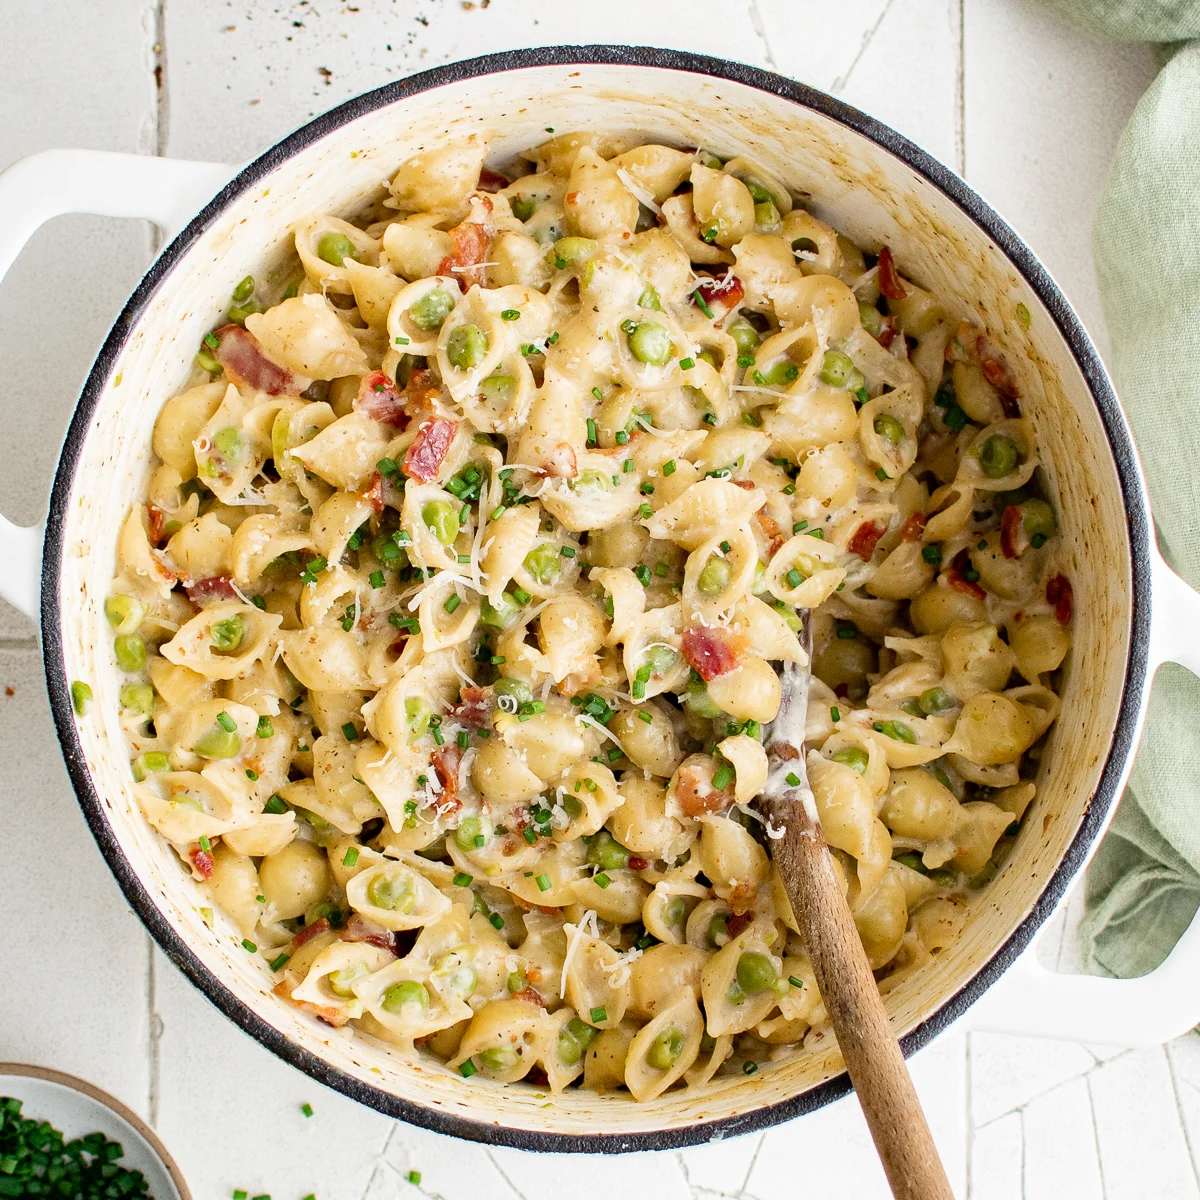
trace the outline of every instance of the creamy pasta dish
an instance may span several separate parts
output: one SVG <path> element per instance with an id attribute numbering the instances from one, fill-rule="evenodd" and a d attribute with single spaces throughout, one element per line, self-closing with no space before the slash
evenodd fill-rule
<path id="1" fill-rule="evenodd" d="M 228 313 L 202 341 L 191 386 L 162 405 L 147 493 L 123 523 L 114 589 L 106 600 L 136 795 L 146 817 L 210 897 L 203 918 L 259 957 L 277 995 L 330 1026 L 353 1028 L 469 1078 L 629 1093 L 638 1100 L 765 1068 L 827 1022 L 804 944 L 769 856 L 776 830 L 754 807 L 768 772 L 763 733 L 780 708 L 780 664 L 806 663 L 800 620 L 810 621 L 812 676 L 804 747 L 808 778 L 871 964 L 884 990 L 924 968 L 963 928 L 970 899 L 1001 866 L 1032 798 L 1043 736 L 1058 714 L 1055 680 L 1070 644 L 1071 594 L 1018 380 L 1032 373 L 907 273 L 886 246 L 860 250 L 754 160 L 590 134 L 557 135 L 499 173 L 475 139 L 412 157 L 353 222 L 318 212 L 297 223 L 287 263 L 232 284 Z"/>

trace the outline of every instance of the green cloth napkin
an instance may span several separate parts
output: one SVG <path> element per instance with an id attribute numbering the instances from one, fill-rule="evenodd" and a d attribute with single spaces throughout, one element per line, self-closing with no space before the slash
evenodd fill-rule
<path id="1" fill-rule="evenodd" d="M 1097 34 L 1158 44 L 1165 64 L 1124 130 L 1095 224 L 1093 250 L 1112 346 L 1110 368 L 1134 433 L 1148 481 L 1162 551 L 1170 564 L 1193 586 L 1200 586 L 1200 283 L 1200 39 L 1200 0 L 1042 0 L 1045 6 Z M 1144 738 L 1114 822 L 1088 871 L 1081 934 L 1086 965 L 1092 972 L 1132 978 L 1153 969 L 1166 957 L 1200 905 L 1200 680 L 1179 666 L 1167 665 L 1155 680 Z"/>

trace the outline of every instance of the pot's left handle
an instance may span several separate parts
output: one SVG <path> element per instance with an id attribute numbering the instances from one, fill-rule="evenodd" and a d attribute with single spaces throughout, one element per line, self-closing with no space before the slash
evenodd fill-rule
<path id="1" fill-rule="evenodd" d="M 965 1028 L 1125 1046 L 1156 1046 L 1186 1033 L 1200 1023 L 1200 911 L 1165 960 L 1154 970 L 1139 978 L 1123 979 L 1056 973 L 1037 960 L 1037 939 L 964 1016 Z M 1200 594 L 1168 567 L 1156 549 L 1152 549 L 1151 627 L 1148 668 L 1151 674 L 1165 662 L 1175 662 L 1200 677 Z"/>
<path id="2" fill-rule="evenodd" d="M 99 151 L 56 149 L 42 152 L 18 161 L 0 174 L 0 281 L 35 231 L 54 216 L 76 213 L 149 220 L 161 229 L 168 243 L 197 211 L 228 182 L 236 169 L 223 165 Z M 36 619 L 43 531 L 41 527 L 19 527 L 0 515 L 0 596 L 30 617 Z"/>

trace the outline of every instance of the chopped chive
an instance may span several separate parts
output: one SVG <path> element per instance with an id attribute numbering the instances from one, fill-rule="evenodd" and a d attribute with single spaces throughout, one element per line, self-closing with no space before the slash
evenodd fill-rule
<path id="1" fill-rule="evenodd" d="M 692 294 L 692 298 L 698 307 L 707 318 L 713 319 L 714 315 L 712 310 L 706 301 L 698 287 Z"/>
<path id="2" fill-rule="evenodd" d="M 724 791 L 733 778 L 734 772 L 730 764 L 724 763 L 714 775 L 713 780 L 713 786 L 718 791 Z"/>
<path id="3" fill-rule="evenodd" d="M 477 1073 L 477 1069 L 474 1065 L 471 1059 L 467 1059 L 460 1065 L 459 1070 L 462 1077 L 469 1078 Z M 494 918 L 497 914 L 493 914 Z"/>
<path id="4" fill-rule="evenodd" d="M 257 953 L 257 948 L 256 944 L 249 940 L 244 938 L 241 942 L 242 947 L 250 953 Z"/>
<path id="5" fill-rule="evenodd" d="M 818 539 L 819 540 L 824 540 L 824 530 L 817 528 L 819 529 L 812 529 L 807 532 L 806 536 L 810 536 Z"/>
<path id="6" fill-rule="evenodd" d="M 85 716 L 93 696 L 92 690 L 89 685 L 77 680 L 72 682 L 70 690 L 73 708 L 77 716 Z"/>
<path id="7" fill-rule="evenodd" d="M 504 928 L 504 918 L 498 913 L 493 912 L 489 917 L 489 922 L 498 930 Z"/>
<path id="8" fill-rule="evenodd" d="M 264 812 L 274 815 L 282 815 L 288 811 L 286 803 L 279 795 L 274 795 L 269 798 L 264 807 Z"/>
<path id="9" fill-rule="evenodd" d="M 382 571 L 377 570 L 370 573 L 369 578 L 370 586 L 374 589 L 382 588 L 385 584 L 385 578 Z"/>
<path id="10" fill-rule="evenodd" d="M 752 1060 L 747 1060 L 743 1065 L 743 1071 L 745 1075 L 750 1076 L 755 1074 L 758 1070 L 758 1064 Z"/>
<path id="11" fill-rule="evenodd" d="M 342 860 L 342 865 L 348 867 L 354 867 L 356 864 L 360 855 L 360 850 L 356 847 L 351 847 L 346 850 Z"/>
<path id="12" fill-rule="evenodd" d="M 513 598 L 519 605 L 528 605 L 532 599 L 531 594 L 524 589 L 516 586 L 512 591 Z"/>
<path id="13" fill-rule="evenodd" d="M 247 768 L 245 772 L 247 778 L 254 782 L 258 781 L 259 777 L 258 773 L 251 769 Z"/>
<path id="14" fill-rule="evenodd" d="M 649 495 L 653 494 L 655 490 L 654 485 L 648 482 L 644 482 L 640 485 L 639 492 L 644 495 Z"/>
<path id="15" fill-rule="evenodd" d="M 596 424 L 593 418 L 588 418 L 586 423 L 587 431 L 587 446 L 595 446 L 598 442 Z"/>
<path id="16" fill-rule="evenodd" d="M 210 839 L 205 835 L 201 835 L 199 842 L 200 849 L 205 853 L 210 853 L 212 849 Z"/>
<path id="17" fill-rule="evenodd" d="M 346 722 L 341 729 L 343 736 L 349 741 L 354 741 L 358 739 L 359 733 L 353 722 Z"/>
<path id="18" fill-rule="evenodd" d="M 611 883 L 611 878 L 605 872 L 601 872 L 594 876 L 593 882 L 602 889 L 607 889 Z"/>
<path id="19" fill-rule="evenodd" d="M 677 465 L 675 460 L 669 460 L 663 464 L 661 470 L 663 476 L 669 476 L 675 473 L 677 469 Z"/>
<path id="20" fill-rule="evenodd" d="M 313 1109 L 311 1105 L 305 1102 L 301 1107 L 301 1111 L 306 1118 L 311 1118 L 313 1115 Z"/>
<path id="21" fill-rule="evenodd" d="M 457 744 L 460 749 L 466 749 L 469 744 L 469 735 L 464 729 L 457 734 L 456 741 Z"/>
<path id="22" fill-rule="evenodd" d="M 408 1182 L 414 1186 L 419 1186 L 421 1182 L 422 1176 L 421 1172 L 416 1170 L 409 1170 L 407 1177 Z"/>
<path id="23" fill-rule="evenodd" d="M 544 892 L 550 890 L 552 886 L 551 879 L 544 873 L 536 876 L 535 881 L 540 891 Z"/>
<path id="24" fill-rule="evenodd" d="M 569 559 L 575 557 L 577 552 L 575 548 L 570 546 L 565 545 L 560 548 L 560 556 Z"/>
<path id="25" fill-rule="evenodd" d="M 591 393 L 597 401 L 603 401 L 603 394 L 601 390 L 598 386 L 593 386 L 591 389 Z"/>
<path id="26" fill-rule="evenodd" d="M 620 445 L 626 445 L 629 440 L 629 433 L 623 430 L 615 432 L 614 439 L 615 444 Z"/>
<path id="27" fill-rule="evenodd" d="M 695 360 L 689 356 L 681 359 L 680 362 L 680 368 L 683 370 L 689 370 L 695 367 Z"/>
<path id="28" fill-rule="evenodd" d="M 840 721 L 840 709 L 836 706 L 832 706 L 830 709 L 831 720 L 836 723 Z"/>
<path id="29" fill-rule="evenodd" d="M 638 510 L 638 514 L 641 519 L 649 519 L 653 514 L 653 508 L 647 503 L 643 503 Z"/>
<path id="30" fill-rule="evenodd" d="M 801 779 L 793 772 L 789 772 L 785 777 L 787 783 L 793 787 L 799 787 L 802 783 Z"/>
<path id="31" fill-rule="evenodd" d="M 227 732 L 236 732 L 237 728 L 236 722 L 230 717 L 228 713 L 223 710 L 216 715 L 216 721 L 218 725 Z"/>
<path id="32" fill-rule="evenodd" d="M 634 469 L 634 463 L 632 459 L 625 459 L 622 465 L 622 469 L 624 473 L 631 473 Z M 1034 535 L 1037 536 L 1044 536 L 1042 535 Z"/>
<path id="33" fill-rule="evenodd" d="M 802 577 L 796 568 L 792 568 L 787 573 L 785 578 L 790 587 L 794 589 L 799 587 L 803 581 Z"/>
<path id="34" fill-rule="evenodd" d="M 448 598 L 444 604 L 444 609 L 449 613 L 455 612 L 462 602 L 460 596 L 455 593 Z"/>
<path id="35" fill-rule="evenodd" d="M 513 309 L 506 309 L 501 312 L 501 318 L 506 321 L 515 321 L 520 319 L 521 314 L 519 310 Z"/>
<path id="36" fill-rule="evenodd" d="M 653 715 L 649 712 L 644 710 L 638 712 L 638 718 L 646 723 L 653 723 Z"/>
<path id="37" fill-rule="evenodd" d="M 651 579 L 651 573 L 649 568 L 643 564 L 635 568 L 634 572 L 637 577 L 644 586 L 649 586 Z"/>
<path id="38" fill-rule="evenodd" d="M 536 830 L 531 827 L 525 829 L 522 835 L 529 845 L 534 845 L 537 841 L 539 836 Z"/>
<path id="39" fill-rule="evenodd" d="M 592 1008 L 589 1015 L 592 1023 L 597 1025 L 607 1021 L 608 1015 L 605 1006 L 598 1006 Z"/>
<path id="40" fill-rule="evenodd" d="M 801 532 L 808 526 L 808 520 L 801 520 L 793 525 L 793 534 L 797 534 Z"/>
<path id="41" fill-rule="evenodd" d="M 289 961 L 290 957 L 287 953 L 281 953 L 274 959 L 269 964 L 271 970 L 277 972 Z"/>

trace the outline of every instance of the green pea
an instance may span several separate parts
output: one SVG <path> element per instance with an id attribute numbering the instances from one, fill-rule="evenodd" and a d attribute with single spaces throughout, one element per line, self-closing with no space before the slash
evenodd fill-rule
<path id="1" fill-rule="evenodd" d="M 153 715 L 154 697 L 154 690 L 152 686 L 143 684 L 127 684 L 121 688 L 119 695 L 120 702 L 123 709 L 139 713 L 148 718 Z"/>
<path id="2" fill-rule="evenodd" d="M 331 991 L 339 997 L 348 998 L 354 996 L 353 983 L 370 972 L 365 962 L 357 962 L 330 973 L 326 977 L 326 981 Z"/>
<path id="3" fill-rule="evenodd" d="M 590 1047 L 599 1034 L 599 1030 L 576 1017 L 568 1021 L 566 1029 L 584 1050 Z"/>
<path id="4" fill-rule="evenodd" d="M 520 614 L 521 607 L 510 593 L 504 591 L 498 605 L 493 605 L 486 597 L 481 599 L 480 616 L 480 623 L 493 628 L 506 629 L 511 626 Z"/>
<path id="5" fill-rule="evenodd" d="M 422 509 L 422 520 L 426 527 L 444 547 L 453 544 L 459 532 L 459 509 L 443 499 L 426 502 Z"/>
<path id="6" fill-rule="evenodd" d="M 869 759 L 868 753 L 859 746 L 850 746 L 837 751 L 832 756 L 833 761 L 840 763 L 849 767 L 860 774 L 865 774 Z"/>
<path id="7" fill-rule="evenodd" d="M 455 305 L 455 301 L 451 293 L 442 288 L 435 288 L 427 292 L 413 304 L 409 311 L 410 320 L 421 329 L 428 331 L 439 329 Z"/>
<path id="8" fill-rule="evenodd" d="M 135 781 L 142 782 L 149 774 L 166 772 L 171 770 L 171 763 L 168 755 L 164 752 L 150 751 L 136 757 L 131 764 L 132 771 Z"/>
<path id="9" fill-rule="evenodd" d="M 130 673 L 141 671 L 145 666 L 147 655 L 145 640 L 136 633 L 115 637 L 113 645 L 116 661 L 123 671 Z"/>
<path id="10" fill-rule="evenodd" d="M 900 707 L 902 711 L 911 716 L 918 718 L 927 715 L 921 708 L 917 699 L 909 698 L 900 703 Z"/>
<path id="11" fill-rule="evenodd" d="M 239 430 L 229 425 L 217 431 L 212 438 L 213 447 L 223 459 L 229 462 L 234 462 L 240 460 L 243 454 L 245 446 Z"/>
<path id="12" fill-rule="evenodd" d="M 346 235 L 336 232 L 330 232 L 322 235 L 317 244 L 317 253 L 319 258 L 333 266 L 340 267 L 347 258 L 357 260 L 357 253 L 355 245 Z"/>
<path id="13" fill-rule="evenodd" d="M 759 333 L 749 322 L 743 319 L 739 319 L 732 322 L 726 331 L 733 339 L 737 348 L 739 356 L 749 356 L 757 348 L 761 340 Z"/>
<path id="14" fill-rule="evenodd" d="M 265 311 L 261 302 L 256 299 L 251 299 L 242 304 L 231 305 L 227 312 L 227 316 L 230 321 L 244 327 L 247 316 Z"/>
<path id="15" fill-rule="evenodd" d="M 846 387 L 856 369 L 852 359 L 842 351 L 828 350 L 824 355 L 820 377 L 823 382 L 833 387 Z"/>
<path id="16" fill-rule="evenodd" d="M 516 1065 L 518 1057 L 516 1051 L 509 1047 L 499 1046 L 490 1048 L 478 1054 L 479 1063 L 487 1070 L 498 1073 L 502 1073 L 512 1069 Z"/>
<path id="17" fill-rule="evenodd" d="M 221 760 L 235 757 L 241 752 L 241 739 L 236 731 L 230 731 L 215 723 L 201 735 L 192 746 L 193 752 L 203 758 L 211 760 Z"/>
<path id="18" fill-rule="evenodd" d="M 558 546 L 551 543 L 544 543 L 534 547 L 526 556 L 523 565 L 528 574 L 543 586 L 551 586 L 561 573 L 562 557 Z"/>
<path id="19" fill-rule="evenodd" d="M 405 699 L 405 716 L 409 731 L 410 740 L 414 741 L 424 734 L 429 727 L 432 714 L 431 706 L 424 698 L 417 696 L 410 696 Z"/>
<path id="20" fill-rule="evenodd" d="M 488 353 L 489 339 L 486 333 L 474 324 L 465 324 L 455 328 L 447 339 L 446 356 L 451 365 L 460 370 L 468 370 L 478 365 Z"/>
<path id="21" fill-rule="evenodd" d="M 905 851 L 905 852 L 893 855 L 893 860 L 909 868 L 922 874 L 927 874 L 929 873 L 923 862 L 921 855 L 914 851 Z"/>
<path id="22" fill-rule="evenodd" d="M 406 913 L 411 912 L 415 906 L 416 897 L 410 884 L 406 879 L 393 875 L 377 874 L 370 882 L 367 888 L 367 898 L 372 905 L 381 909 Z"/>
<path id="23" fill-rule="evenodd" d="M 533 197 L 520 196 L 513 199 L 510 206 L 514 216 L 523 223 L 528 221 L 533 214 L 537 206 L 537 200 Z"/>
<path id="24" fill-rule="evenodd" d="M 595 254 L 598 248 L 596 242 L 587 238 L 570 236 L 562 238 L 555 242 L 549 256 L 559 269 L 590 258 Z"/>
<path id="25" fill-rule="evenodd" d="M 901 422 L 893 415 L 885 413 L 879 415 L 874 419 L 873 426 L 875 433 L 893 445 L 899 445 L 904 439 L 905 431 Z"/>
<path id="26" fill-rule="evenodd" d="M 729 913 L 717 913 L 710 920 L 706 932 L 706 939 L 711 946 L 716 947 L 724 945 L 728 940 L 728 927 Z"/>
<path id="27" fill-rule="evenodd" d="M 871 337 L 878 337 L 883 328 L 883 316 L 875 306 L 861 301 L 858 305 L 861 325 Z"/>
<path id="28" fill-rule="evenodd" d="M 236 302 L 240 303 L 249 299 L 253 294 L 255 286 L 254 280 L 252 275 L 246 275 L 235 287 L 232 292 L 232 299 Z"/>
<path id="29" fill-rule="evenodd" d="M 239 613 L 235 615 L 216 622 L 210 627 L 210 640 L 214 648 L 219 651 L 237 651 L 243 639 L 245 631 L 245 620 Z"/>
<path id="30" fill-rule="evenodd" d="M 756 227 L 763 232 L 772 232 L 779 228 L 781 221 L 779 212 L 774 203 L 769 199 L 755 204 L 754 209 Z"/>
<path id="31" fill-rule="evenodd" d="M 464 852 L 468 852 L 476 848 L 475 843 L 477 837 L 483 835 L 483 828 L 482 821 L 479 817 L 471 816 L 463 819 L 455 831 L 455 841 L 458 848 Z"/>
<path id="32" fill-rule="evenodd" d="M 429 994 L 424 984 L 415 980 L 403 980 L 389 986 L 384 992 L 381 999 L 381 1005 L 385 1011 L 394 1014 L 400 1014 L 409 1006 L 415 1006 L 423 1013 L 429 1009 Z"/>
<path id="33" fill-rule="evenodd" d="M 117 634 L 132 634 L 139 628 L 145 616 L 146 606 L 139 600 L 126 594 L 115 594 L 106 599 L 104 609 L 105 615 Z"/>
<path id="34" fill-rule="evenodd" d="M 920 696 L 917 703 L 921 712 L 926 715 L 933 715 L 954 707 L 955 701 L 943 687 L 938 686 L 926 690 Z"/>
<path id="35" fill-rule="evenodd" d="M 1020 506 L 1024 530 L 1036 549 L 1057 532 L 1057 527 L 1054 511 L 1046 501 L 1037 498 L 1024 501 Z"/>
<path id="36" fill-rule="evenodd" d="M 643 363 L 661 366 L 670 361 L 673 349 L 670 334 L 666 327 L 655 321 L 646 321 L 636 324 L 627 336 L 630 350 L 635 359 Z"/>
<path id="37" fill-rule="evenodd" d="M 488 405 L 496 409 L 506 408 L 511 402 L 516 390 L 516 381 L 514 377 L 508 374 L 496 373 L 482 380 L 479 386 L 480 394 Z"/>
<path id="38" fill-rule="evenodd" d="M 732 567 L 728 561 L 714 554 L 710 556 L 701 571 L 697 583 L 698 588 L 703 594 L 713 597 L 721 595 L 729 586 L 732 576 Z"/>
<path id="39" fill-rule="evenodd" d="M 662 307 L 660 298 L 655 288 L 651 285 L 646 285 L 637 302 L 638 307 L 655 311 L 662 311 Z"/>
<path id="40" fill-rule="evenodd" d="M 784 386 L 795 381 L 799 375 L 799 367 L 789 359 L 784 358 L 775 362 L 766 371 L 754 373 L 754 382 L 762 386 L 775 387 Z"/>
<path id="41" fill-rule="evenodd" d="M 647 1062 L 652 1068 L 662 1071 L 669 1070 L 676 1062 L 682 1052 L 686 1040 L 684 1031 L 676 1025 L 670 1025 L 658 1033 L 647 1051 Z"/>
<path id="42" fill-rule="evenodd" d="M 564 811 L 573 819 L 579 818 L 583 813 L 584 807 L 580 800 L 571 794 L 565 794 L 561 800 L 560 804 Z"/>
<path id="43" fill-rule="evenodd" d="M 740 955 L 736 969 L 736 977 L 738 984 L 746 994 L 754 994 L 765 991 L 773 987 L 778 976 L 771 959 L 766 954 L 750 951 Z"/>
<path id="44" fill-rule="evenodd" d="M 662 644 L 654 644 L 647 649 L 643 658 L 643 664 L 650 667 L 652 675 L 661 678 L 674 668 L 678 661 L 678 654 L 672 647 Z"/>
<path id="45" fill-rule="evenodd" d="M 567 1066 L 572 1066 L 578 1063 L 583 1053 L 583 1048 L 575 1037 L 574 1037 L 564 1028 L 559 1034 L 557 1040 L 557 1055 L 560 1062 Z"/>
<path id="46" fill-rule="evenodd" d="M 662 918 L 665 924 L 672 926 L 681 924 L 687 913 L 686 903 L 682 897 L 676 896 L 664 903 L 661 910 Z"/>
<path id="47" fill-rule="evenodd" d="M 683 702 L 691 713 L 699 717 L 712 719 L 720 716 L 722 711 L 720 707 L 710 696 L 703 682 L 692 680 L 686 686 L 681 698 Z"/>
<path id="48" fill-rule="evenodd" d="M 222 370 L 220 362 L 211 354 L 207 348 L 202 346 L 195 356 L 196 363 L 205 371 L 211 374 L 215 374 Z"/>
<path id="49" fill-rule="evenodd" d="M 891 720 L 882 722 L 875 722 L 873 727 L 878 732 L 891 739 L 910 744 L 916 744 L 916 738 L 911 728 L 904 722 Z"/>
<path id="50" fill-rule="evenodd" d="M 588 847 L 587 860 L 590 864 L 598 867 L 602 870 L 613 870 L 622 869 L 628 866 L 630 851 L 623 846 L 606 830 L 602 829 L 593 838 Z"/>
<path id="51" fill-rule="evenodd" d="M 994 479 L 1002 478 L 1012 473 L 1019 464 L 1020 458 L 1016 443 L 1012 438 L 1002 435 L 992 435 L 986 439 L 979 455 L 979 461 L 984 474 L 988 477 Z"/>
<path id="52" fill-rule="evenodd" d="M 407 552 L 401 547 L 397 545 L 392 535 L 381 533 L 373 538 L 371 544 L 372 552 L 382 565 L 400 567 L 408 565 Z"/>
<path id="53" fill-rule="evenodd" d="M 494 683 L 494 692 L 497 697 L 511 697 L 517 706 L 532 701 L 533 697 L 532 691 L 529 685 L 521 680 L 507 677 L 503 677 Z"/>

